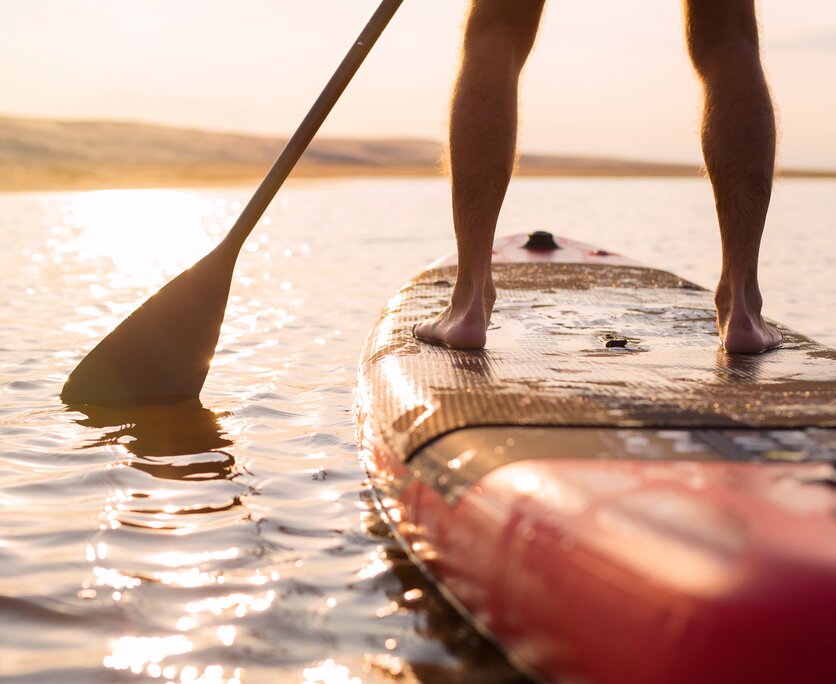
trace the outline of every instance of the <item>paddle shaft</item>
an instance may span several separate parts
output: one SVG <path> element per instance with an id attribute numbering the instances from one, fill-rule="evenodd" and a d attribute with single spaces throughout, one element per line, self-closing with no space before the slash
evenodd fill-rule
<path id="1" fill-rule="evenodd" d="M 296 131 L 290 139 L 229 232 L 224 241 L 235 245 L 239 249 L 258 221 L 306 149 L 350 81 L 401 4 L 403 0 L 383 0 L 356 40 Z"/>

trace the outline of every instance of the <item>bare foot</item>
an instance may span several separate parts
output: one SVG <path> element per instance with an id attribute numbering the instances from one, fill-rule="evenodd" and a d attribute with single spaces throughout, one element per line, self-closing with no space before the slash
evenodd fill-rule
<path id="1" fill-rule="evenodd" d="M 488 275 L 488 280 L 481 287 L 473 288 L 457 280 L 450 303 L 443 311 L 434 317 L 415 325 L 412 331 L 414 336 L 421 340 L 458 349 L 484 349 L 486 342 L 486 333 L 496 295 L 493 284 Z"/>
<path id="2" fill-rule="evenodd" d="M 717 308 L 717 327 L 725 352 L 739 354 L 757 354 L 779 346 L 783 339 L 782 333 L 775 327 L 765 322 L 761 315 L 762 298 L 757 285 L 740 288 L 729 286 L 721 282 L 715 293 L 715 301 Z"/>

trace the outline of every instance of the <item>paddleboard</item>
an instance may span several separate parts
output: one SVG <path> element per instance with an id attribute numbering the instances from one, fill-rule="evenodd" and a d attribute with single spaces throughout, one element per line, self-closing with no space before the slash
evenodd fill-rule
<path id="1" fill-rule="evenodd" d="M 497 641 L 520 668 L 547 681 L 617 683 L 836 682 L 836 352 L 783 326 L 783 347 L 757 356 L 728 355 L 719 347 L 711 293 L 686 280 L 594 246 L 545 234 L 499 238 L 494 247 L 493 270 L 498 296 L 485 351 L 453 350 L 415 340 L 412 325 L 438 312 L 448 301 L 457 274 L 453 257 L 434 263 L 390 298 L 366 342 L 359 368 L 355 412 L 359 444 L 380 510 L 409 554 L 476 627 Z"/>

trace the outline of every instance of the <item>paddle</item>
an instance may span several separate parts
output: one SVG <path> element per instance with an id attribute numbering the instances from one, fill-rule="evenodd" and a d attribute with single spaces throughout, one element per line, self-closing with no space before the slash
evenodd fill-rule
<path id="1" fill-rule="evenodd" d="M 112 405 L 171 403 L 198 396 L 204 383 L 219 336 L 236 259 L 245 240 L 297 162 L 403 0 L 383 0 L 355 42 L 223 241 L 200 261 L 168 283 L 139 307 L 81 360 L 64 385 L 60 398 L 66 403 Z"/>

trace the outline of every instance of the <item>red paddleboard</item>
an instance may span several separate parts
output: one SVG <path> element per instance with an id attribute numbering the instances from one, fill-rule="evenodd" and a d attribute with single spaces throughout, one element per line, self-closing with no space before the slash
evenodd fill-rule
<path id="1" fill-rule="evenodd" d="M 416 341 L 410 333 L 413 324 L 441 310 L 455 281 L 455 260 L 442 260 L 420 274 L 391 298 L 365 344 L 358 380 L 356 414 L 361 451 L 383 514 L 409 553 L 474 625 L 495 638 L 520 667 L 549 681 L 658 684 L 836 681 L 836 352 L 786 328 L 783 348 L 755 356 L 728 356 L 718 346 L 711 293 L 676 276 L 579 242 L 542 236 L 528 249 L 525 235 L 497 240 L 493 267 L 498 296 L 485 352 L 457 351 Z"/>

